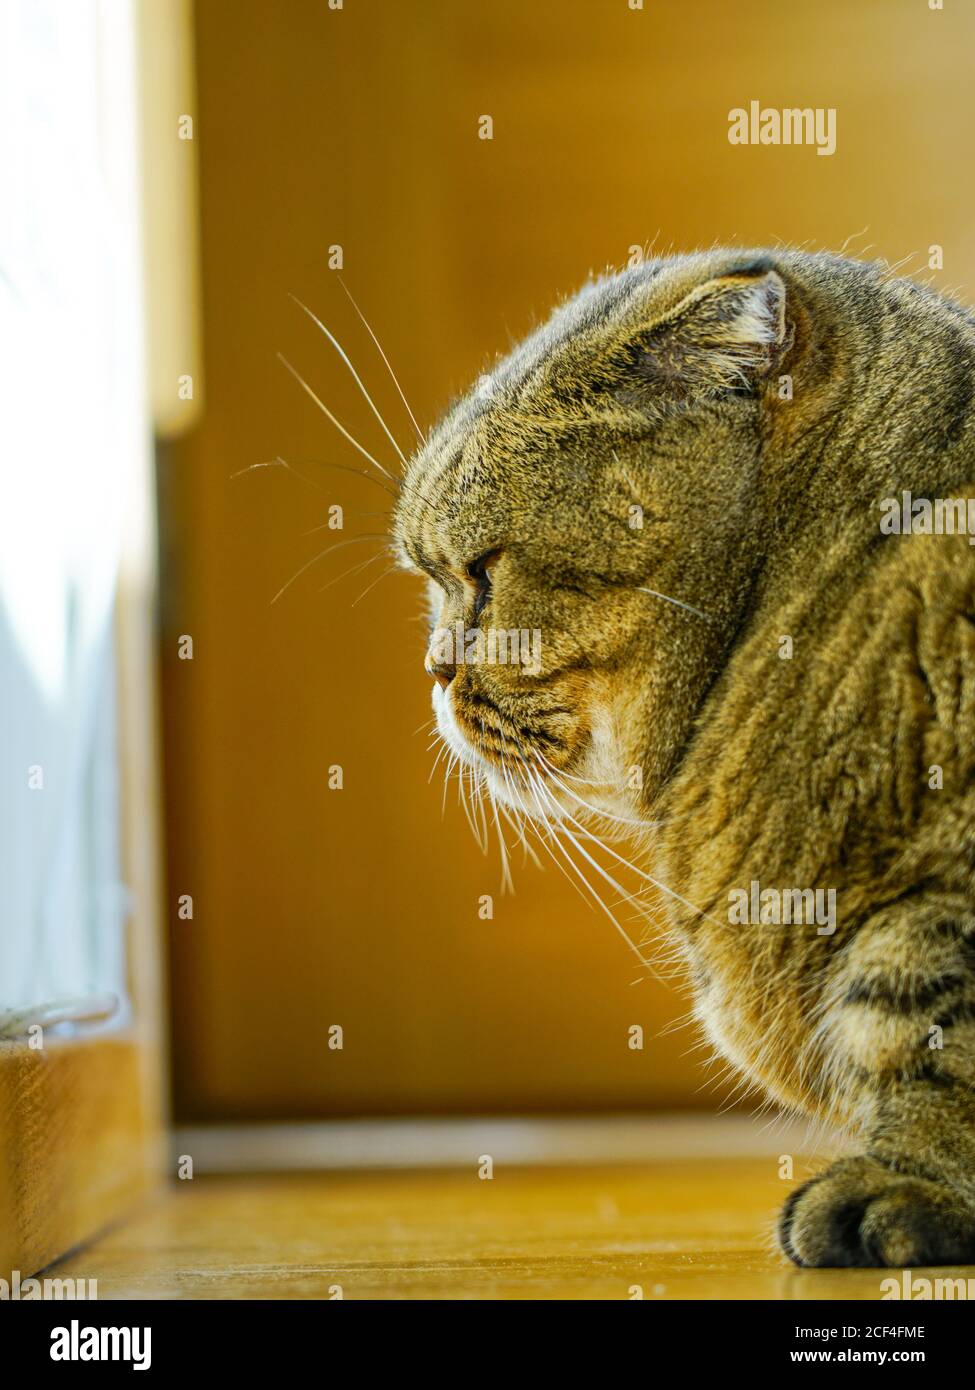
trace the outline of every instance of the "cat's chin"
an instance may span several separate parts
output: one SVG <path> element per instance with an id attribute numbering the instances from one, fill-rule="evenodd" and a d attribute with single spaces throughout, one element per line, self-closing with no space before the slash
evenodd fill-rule
<path id="1" fill-rule="evenodd" d="M 609 766 L 616 761 L 604 739 L 591 736 L 577 766 L 561 769 L 549 766 L 539 755 L 538 763 L 525 770 L 523 760 L 518 759 L 503 767 L 482 753 L 465 734 L 453 706 L 449 691 L 434 685 L 432 699 L 438 731 L 451 753 L 486 785 L 495 801 L 535 820 L 557 821 L 594 815 L 633 816 L 635 809 L 630 799 L 620 794 L 621 778 L 609 776 Z"/>
<path id="2" fill-rule="evenodd" d="M 464 733 L 453 706 L 449 692 L 435 685 L 431 696 L 438 731 L 448 748 L 464 767 L 471 768 L 477 779 L 483 781 L 497 802 L 539 819 L 546 799 L 540 789 L 550 781 L 541 763 L 532 772 L 532 780 L 535 784 L 534 793 L 527 779 L 513 766 L 504 769 L 482 754 Z"/>

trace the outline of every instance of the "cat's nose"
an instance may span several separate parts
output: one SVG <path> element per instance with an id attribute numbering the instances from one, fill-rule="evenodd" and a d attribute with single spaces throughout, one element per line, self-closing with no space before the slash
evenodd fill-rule
<path id="1" fill-rule="evenodd" d="M 426 662 L 426 670 L 442 689 L 446 689 L 450 684 L 456 673 L 456 668 L 452 665 Z"/>

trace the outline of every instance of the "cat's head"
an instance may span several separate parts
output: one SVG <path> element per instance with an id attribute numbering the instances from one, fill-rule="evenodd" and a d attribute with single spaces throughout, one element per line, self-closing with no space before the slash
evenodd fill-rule
<path id="1" fill-rule="evenodd" d="M 785 281 L 767 255 L 723 252 L 651 262 L 590 284 L 478 383 L 445 417 L 409 466 L 397 508 L 394 534 L 402 561 L 428 577 L 432 632 L 426 660 L 439 730 L 454 752 L 481 772 L 499 797 L 541 778 L 551 790 L 566 776 L 589 783 L 584 795 L 605 808 L 645 806 L 665 778 L 726 648 L 760 561 L 755 541 L 761 508 L 760 461 L 767 414 L 793 333 Z"/>

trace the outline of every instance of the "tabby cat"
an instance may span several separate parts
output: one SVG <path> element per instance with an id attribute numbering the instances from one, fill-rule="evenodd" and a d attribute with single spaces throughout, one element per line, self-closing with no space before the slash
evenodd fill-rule
<path id="1" fill-rule="evenodd" d="M 717 251 L 650 261 L 587 285 L 452 408 L 410 464 L 396 509 L 395 537 L 402 561 L 431 580 L 435 629 L 427 662 L 441 737 L 484 780 L 498 803 L 576 833 L 585 823 L 632 827 L 645 872 L 657 882 L 694 988 L 697 1015 L 713 1044 L 777 1103 L 846 1127 L 859 1150 L 792 1191 L 778 1221 L 782 1250 L 800 1266 L 901 1266 L 975 1261 L 975 554 L 966 534 L 897 534 L 882 524 L 884 499 L 975 497 L 975 317 L 950 301 L 879 266 L 824 254 Z M 539 631 L 539 664 L 444 657 L 443 631 Z M 734 910 L 759 884 L 803 902 L 835 900 L 835 916 L 780 923 Z"/>

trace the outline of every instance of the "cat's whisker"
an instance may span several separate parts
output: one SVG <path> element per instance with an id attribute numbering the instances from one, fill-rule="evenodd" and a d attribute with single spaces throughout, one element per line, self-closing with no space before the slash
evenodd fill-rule
<path id="1" fill-rule="evenodd" d="M 243 475 L 254 471 L 279 467 L 291 473 L 301 481 L 319 491 L 325 491 L 320 484 L 306 477 L 281 457 L 275 459 L 257 462 L 251 464 L 234 472 L 230 475 L 231 481 Z M 368 473 L 362 476 L 372 477 Z M 353 469 L 349 471 L 360 472 Z"/>
<path id="2" fill-rule="evenodd" d="M 519 821 L 508 807 L 502 806 L 501 811 L 505 818 L 512 827 L 516 834 L 516 843 L 520 844 L 526 861 L 530 858 L 536 868 L 541 870 L 542 866 L 533 848 L 527 839 L 524 819 Z"/>
<path id="3" fill-rule="evenodd" d="M 362 455 L 388 479 L 395 484 L 397 480 L 378 460 L 355 439 L 321 400 L 313 390 L 284 356 L 279 352 L 277 357 L 296 380 L 303 389 L 338 430 Z"/>
<path id="4" fill-rule="evenodd" d="M 458 804 L 462 809 L 470 827 L 473 835 L 480 845 L 476 829 L 475 829 L 466 800 L 466 794 L 464 781 L 465 767 L 462 760 L 457 770 L 457 779 L 458 787 L 457 792 L 458 800 Z"/>
<path id="5" fill-rule="evenodd" d="M 582 778 L 564 771 L 562 771 L 561 775 L 582 785 L 593 787 L 608 787 L 617 785 L 612 781 L 594 781 Z M 542 764 L 546 771 L 553 773 L 559 771 L 554 766 L 540 751 L 536 751 L 536 757 Z"/>
<path id="6" fill-rule="evenodd" d="M 339 274 L 338 279 L 340 284 L 350 301 L 353 307 L 379 352 L 412 423 L 417 436 L 421 443 L 426 444 L 426 437 L 420 428 L 394 371 L 377 337 L 355 299 Z"/>
<path id="7" fill-rule="evenodd" d="M 603 899 L 590 888 L 603 912 L 609 917 L 617 931 L 644 968 L 652 974 L 656 973 L 652 963 L 644 956 Z M 561 818 L 557 823 L 578 851 L 595 870 L 602 877 L 618 892 L 626 898 L 625 891 L 608 873 L 584 848 L 565 826 Z M 537 775 L 532 773 L 536 788 L 544 798 L 551 797 Z M 556 844 L 560 843 L 556 834 Z"/>
<path id="8" fill-rule="evenodd" d="M 518 814 L 519 822 L 523 827 L 530 814 L 529 809 L 526 805 L 523 786 L 519 784 L 506 760 L 502 755 L 501 762 L 503 775 Z"/>
<path id="9" fill-rule="evenodd" d="M 323 592 L 329 588 L 345 579 L 359 574 L 376 561 L 382 558 L 384 551 L 379 551 L 374 555 L 335 576 L 319 589 L 319 593 Z"/>
<path id="10" fill-rule="evenodd" d="M 518 822 L 511 808 L 502 803 L 498 803 L 498 809 L 502 817 L 512 830 L 515 837 L 515 845 L 521 847 L 523 854 L 523 862 L 527 862 L 529 848 L 525 839 L 523 827 Z"/>
<path id="11" fill-rule="evenodd" d="M 707 622 L 713 621 L 710 617 L 694 606 L 684 601 L 674 597 L 644 586 L 637 586 L 636 591 L 650 595 L 667 602 L 693 614 Z"/>
<path id="12" fill-rule="evenodd" d="M 470 769 L 462 762 L 458 771 L 458 798 L 474 837 L 482 853 L 486 855 L 488 851 L 488 843 L 486 838 L 482 836 L 481 830 L 476 823 L 473 811 L 469 803 L 465 775 Z"/>
<path id="13" fill-rule="evenodd" d="M 290 587 L 295 581 L 316 563 L 325 557 L 351 544 L 366 542 L 378 543 L 376 537 L 364 535 L 347 539 L 336 543 L 319 552 L 302 565 L 278 591 L 270 602 L 272 606 Z M 379 558 L 378 554 L 370 559 Z M 378 538 L 385 541 L 385 537 Z"/>
<path id="14" fill-rule="evenodd" d="M 526 859 L 530 857 L 537 868 L 541 868 L 540 862 L 528 841 L 526 833 L 526 810 L 523 796 L 514 783 L 503 755 L 501 755 L 501 772 L 509 795 L 513 803 L 513 812 L 506 807 L 501 808 L 505 817 L 514 828 Z"/>
<path id="15" fill-rule="evenodd" d="M 481 830 L 484 836 L 484 842 L 490 841 L 490 828 L 488 828 L 487 811 L 484 805 L 484 797 L 487 790 L 487 779 L 477 776 L 476 781 L 477 793 L 477 814 L 480 818 Z"/>
<path id="16" fill-rule="evenodd" d="M 313 527 L 302 533 L 303 537 L 313 535 L 327 529 L 339 529 L 334 526 L 333 522 L 329 520 Z M 381 511 L 379 512 L 356 512 L 353 514 L 360 518 L 373 519 L 380 517 L 388 518 L 392 515 L 387 511 Z M 389 532 L 382 532 L 384 538 L 389 538 Z M 356 473 L 359 470 L 351 470 Z"/>
<path id="17" fill-rule="evenodd" d="M 543 761 L 543 766 L 550 780 L 579 805 L 596 817 L 636 830 L 645 831 L 662 827 L 671 822 L 667 820 L 646 821 L 618 816 L 611 812 L 595 807 L 562 782 L 561 777 L 549 763 Z"/>
<path id="18" fill-rule="evenodd" d="M 588 841 L 611 853 L 608 845 L 587 831 L 561 808 L 542 783 L 543 794 L 556 813 L 555 825 L 556 833 L 563 833 L 607 883 L 620 895 L 619 904 L 639 902 L 638 893 L 628 893 L 587 851 L 568 827 L 566 820 L 571 821 Z M 624 867 L 638 873 L 634 866 L 620 856 L 613 855 Z"/>
<path id="19" fill-rule="evenodd" d="M 382 580 L 396 572 L 400 568 L 396 563 L 388 567 L 360 593 L 350 606 L 353 608 L 359 604 Z"/>
<path id="20" fill-rule="evenodd" d="M 664 822 L 651 822 L 622 817 L 593 805 L 587 801 L 574 790 L 566 785 L 556 768 L 538 752 L 536 758 L 546 780 L 555 786 L 565 795 L 569 797 L 579 806 L 595 817 L 629 827 L 635 830 L 644 830 L 655 828 Z"/>
<path id="21" fill-rule="evenodd" d="M 658 889 L 690 909 L 699 917 L 712 922 L 724 930 L 727 924 L 713 917 L 658 880 L 618 854 L 610 845 L 594 836 L 567 811 L 562 811 L 563 818 L 570 822 L 590 841 L 598 844 L 622 865 Z"/>
<path id="22" fill-rule="evenodd" d="M 301 301 L 291 293 L 292 299 L 325 335 L 336 350 L 351 374 L 359 389 L 405 468 L 407 460 L 398 442 L 389 429 L 383 417 L 345 351 L 334 335 L 314 313 Z"/>
<path id="23" fill-rule="evenodd" d="M 491 794 L 486 776 L 475 770 L 473 764 L 469 770 L 473 798 L 479 810 L 485 843 L 486 844 L 489 838 L 486 815 L 484 807 L 484 793 L 486 789 L 490 798 Z M 481 724 L 482 738 L 486 737 L 483 718 Z M 505 850 L 502 846 L 502 858 Z"/>
<path id="24" fill-rule="evenodd" d="M 432 782 L 433 777 L 445 754 L 448 750 L 448 746 L 445 741 L 441 740 L 439 749 L 430 771 L 428 778 L 428 785 Z"/>
<path id="25" fill-rule="evenodd" d="M 387 532 L 368 533 L 364 532 L 355 537 L 349 538 L 349 542 L 370 540 L 379 541 L 389 541 L 389 536 Z M 327 522 L 301 533 L 302 539 L 326 529 L 336 530 Z M 330 548 L 334 549 L 347 542 L 337 542 Z"/>
<path id="26" fill-rule="evenodd" d="M 529 822 L 534 830 L 540 846 L 548 855 L 559 871 L 580 897 L 588 909 L 592 906 L 591 898 L 598 906 L 603 907 L 601 900 L 559 842 L 553 838 L 547 817 L 538 803 L 537 795 L 532 788 L 531 793 L 536 809 L 534 814 L 530 815 Z M 564 865 L 558 860 L 547 842 L 549 838 L 553 840 L 560 852 L 567 860 L 570 867 L 583 884 L 589 897 L 568 873 Z"/>
<path id="27" fill-rule="evenodd" d="M 514 893 L 514 885 L 510 870 L 510 865 L 507 844 L 501 827 L 496 800 L 492 789 L 488 786 L 488 795 L 492 809 L 494 822 L 498 837 L 502 864 L 502 893 L 507 892 Z"/>
<path id="28" fill-rule="evenodd" d="M 489 832 L 484 804 L 484 793 L 486 786 L 486 782 L 477 772 L 472 765 L 468 770 L 471 799 L 478 816 L 486 852 L 489 841 Z"/>
<path id="29" fill-rule="evenodd" d="M 453 771 L 459 760 L 456 754 L 451 750 L 449 754 L 445 770 L 442 798 L 441 818 L 444 819 L 446 815 L 446 802 L 450 779 Z"/>
<path id="30" fill-rule="evenodd" d="M 399 492 L 367 470 L 342 463 L 315 459 L 305 461 L 317 467 L 326 468 L 347 472 L 364 479 L 381 488 L 395 500 L 398 500 Z M 276 467 L 280 467 L 290 472 L 298 479 L 320 491 L 326 491 L 319 483 L 301 473 L 288 461 L 279 455 L 274 459 L 254 463 L 232 474 L 231 479 L 255 470 Z M 375 515 L 390 515 L 384 511 Z"/>

